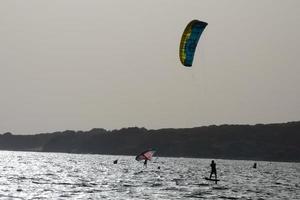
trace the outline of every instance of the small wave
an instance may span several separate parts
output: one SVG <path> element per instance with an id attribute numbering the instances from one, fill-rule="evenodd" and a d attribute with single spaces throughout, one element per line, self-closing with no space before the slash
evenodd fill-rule
<path id="1" fill-rule="evenodd" d="M 230 197 L 225 196 L 221 196 L 218 198 L 225 199 L 233 199 L 231 200 L 240 199 L 238 197 L 234 197 L 228 196 Z"/>
<path id="2" fill-rule="evenodd" d="M 201 194 L 188 194 L 183 197 L 187 198 L 201 198 L 204 196 Z"/>
<path id="3" fill-rule="evenodd" d="M 213 189 L 216 190 L 227 190 L 229 188 L 222 186 L 214 186 Z"/>
<path id="4" fill-rule="evenodd" d="M 1 200 L 3 196 L 3 198 L 12 199 L 23 199 L 23 198 L 15 196 L 9 195 L 0 195 Z"/>
<path id="5" fill-rule="evenodd" d="M 121 185 L 124 187 L 134 187 L 135 185 L 124 183 L 126 184 Z"/>
<path id="6" fill-rule="evenodd" d="M 209 184 L 205 183 L 197 183 L 193 185 L 202 186 L 209 186 Z"/>
<path id="7" fill-rule="evenodd" d="M 159 187 L 163 185 L 162 183 L 155 183 L 150 186 L 152 187 Z"/>
<path id="8" fill-rule="evenodd" d="M 43 175 L 47 176 L 57 176 L 55 174 L 51 173 L 47 173 Z"/>
<path id="9" fill-rule="evenodd" d="M 209 191 L 201 190 L 197 190 L 195 191 L 190 194 L 185 195 L 185 197 L 190 198 L 202 198 L 207 195 L 211 195 L 211 192 Z"/>
<path id="10" fill-rule="evenodd" d="M 96 184 L 81 183 L 76 183 L 60 182 L 46 182 L 32 181 L 32 183 L 37 184 L 41 184 L 48 185 L 46 184 L 61 185 L 68 185 L 82 187 L 93 187 L 90 185 L 94 185 Z"/>
<path id="11" fill-rule="evenodd" d="M 101 192 L 103 191 L 98 189 L 95 189 L 86 191 L 88 193 L 96 193 Z"/>
<path id="12" fill-rule="evenodd" d="M 134 175 L 136 175 L 144 173 L 144 171 L 139 171 L 141 172 L 135 172 Z"/>
<path id="13" fill-rule="evenodd" d="M 16 179 L 21 180 L 23 180 L 28 179 L 26 177 L 22 176 L 21 176 Z"/>
<path id="14" fill-rule="evenodd" d="M 163 190 L 174 190 L 178 191 L 180 189 L 176 187 L 168 187 Z"/>
<path id="15" fill-rule="evenodd" d="M 69 195 L 67 194 L 64 194 L 60 195 L 60 197 L 64 197 L 68 198 L 72 196 Z"/>

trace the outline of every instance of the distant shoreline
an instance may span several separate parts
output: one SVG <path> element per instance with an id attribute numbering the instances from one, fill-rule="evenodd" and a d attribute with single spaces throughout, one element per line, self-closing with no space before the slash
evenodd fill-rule
<path id="1" fill-rule="evenodd" d="M 93 129 L 89 131 L 68 131 L 30 135 L 14 135 L 10 133 L 5 133 L 0 136 L 0 150 L 24 151 L 39 152 L 55 152 L 85 154 L 116 155 L 135 155 L 141 151 L 150 148 L 156 148 L 158 157 L 178 157 L 191 158 L 218 159 L 264 161 L 287 162 L 300 162 L 300 122 L 287 122 L 289 123 L 273 124 L 241 125 L 231 125 L 209 126 L 190 128 L 148 130 L 144 128 L 133 127 L 110 131 L 103 129 Z"/>

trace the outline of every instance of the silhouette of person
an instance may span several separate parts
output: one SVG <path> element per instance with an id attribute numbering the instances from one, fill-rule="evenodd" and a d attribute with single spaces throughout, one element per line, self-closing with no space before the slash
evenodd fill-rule
<path id="1" fill-rule="evenodd" d="M 214 174 L 216 180 L 217 178 L 217 176 L 216 165 L 214 161 L 213 159 L 210 165 L 211 169 L 210 178 L 210 180 L 213 174 Z"/>
<path id="2" fill-rule="evenodd" d="M 149 160 L 145 159 L 144 163 L 144 167 L 147 167 L 147 161 Z"/>
<path id="3" fill-rule="evenodd" d="M 253 168 L 256 169 L 257 167 L 257 163 L 254 163 Z"/>

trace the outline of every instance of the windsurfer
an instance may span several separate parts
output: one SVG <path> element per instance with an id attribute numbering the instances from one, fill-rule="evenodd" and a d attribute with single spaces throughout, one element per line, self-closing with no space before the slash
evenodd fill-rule
<path id="1" fill-rule="evenodd" d="M 138 155 L 137 155 L 135 159 L 138 161 L 140 161 L 144 160 L 144 167 L 147 167 L 147 164 L 148 160 L 151 160 L 155 152 L 155 150 L 149 149 L 151 150 L 147 150 L 143 152 Z"/>

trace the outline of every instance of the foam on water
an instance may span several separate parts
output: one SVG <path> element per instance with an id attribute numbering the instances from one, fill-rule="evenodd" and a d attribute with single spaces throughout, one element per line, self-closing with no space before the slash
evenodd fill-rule
<path id="1" fill-rule="evenodd" d="M 149 163 L 147 168 L 143 168 L 143 164 L 134 160 L 134 156 L 112 156 L 54 153 L 16 152 L 0 151 L 0 158 L 0 199 L 119 199 L 236 199 L 300 199 L 300 163 L 258 162 L 257 170 L 252 168 L 253 161 L 216 160 L 217 164 L 218 176 L 221 180 L 218 184 L 204 180 L 203 177 L 209 175 L 209 168 L 210 160 L 206 159 L 171 158 L 161 158 Z M 112 162 L 119 158 L 119 163 L 115 165 Z"/>

